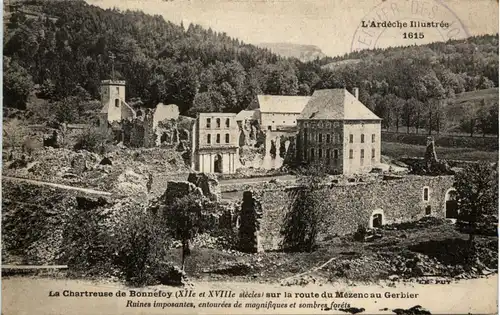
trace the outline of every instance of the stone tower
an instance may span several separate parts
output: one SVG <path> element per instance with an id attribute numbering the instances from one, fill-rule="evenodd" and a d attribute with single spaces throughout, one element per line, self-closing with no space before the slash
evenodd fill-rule
<path id="1" fill-rule="evenodd" d="M 133 118 L 135 117 L 135 113 L 133 109 L 125 102 L 125 81 L 117 80 L 103 80 L 101 83 L 101 102 L 102 106 L 101 115 L 102 125 L 108 124 L 106 123 L 120 122 L 124 119 Z"/>

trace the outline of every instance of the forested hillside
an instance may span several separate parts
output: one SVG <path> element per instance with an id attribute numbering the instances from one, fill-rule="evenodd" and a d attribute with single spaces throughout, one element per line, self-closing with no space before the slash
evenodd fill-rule
<path id="1" fill-rule="evenodd" d="M 317 59 L 307 63 L 278 56 L 268 51 L 197 25 L 176 25 L 158 16 L 152 16 L 139 12 L 107 10 L 88 5 L 82 1 L 29 1 L 23 3 L 22 12 L 13 10 L 4 33 L 4 101 L 6 106 L 25 109 L 28 95 L 36 89 L 39 98 L 44 98 L 56 105 L 62 102 L 68 105 L 68 98 L 99 99 L 99 80 L 111 78 L 113 64 L 116 78 L 127 80 L 127 98 L 131 103 L 154 106 L 159 102 L 178 104 L 182 113 L 192 115 L 200 111 L 216 111 L 237 112 L 251 104 L 257 93 L 292 95 L 309 95 L 318 88 L 360 87 L 360 99 L 384 119 L 384 127 L 406 126 L 438 129 L 446 127 L 445 108 L 458 93 L 498 87 L 498 34 L 422 46 L 403 47 L 356 52 L 341 57 Z M 25 11 L 43 13 L 39 16 L 25 15 Z M 333 62 L 340 65 L 332 68 L 323 66 Z M 358 60 L 343 64 L 341 60 Z M 492 108 L 491 99 L 485 106 Z"/>

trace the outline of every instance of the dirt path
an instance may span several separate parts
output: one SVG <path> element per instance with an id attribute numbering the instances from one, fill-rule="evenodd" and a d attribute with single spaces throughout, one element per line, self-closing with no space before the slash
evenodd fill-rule
<path id="1" fill-rule="evenodd" d="M 2 176 L 3 181 L 4 180 L 11 181 L 23 182 L 41 186 L 47 186 L 59 188 L 68 190 L 72 190 L 81 192 L 89 194 L 105 196 L 109 196 L 113 195 L 109 192 L 101 191 L 87 188 L 77 187 L 66 185 L 48 182 L 36 180 L 21 178 L 6 176 Z"/>
<path id="2" fill-rule="evenodd" d="M 15 277 L 2 279 L 2 314 L 186 314 L 345 314 L 338 309 L 347 307 L 366 308 L 364 314 L 394 314 L 392 310 L 398 308 L 407 309 L 419 304 L 433 314 L 494 314 L 497 309 L 497 286 L 498 274 L 487 278 L 464 280 L 447 284 L 433 284 L 397 283 L 391 286 L 386 283 L 369 284 L 357 283 L 353 285 L 340 282 L 321 286 L 317 285 L 297 286 L 290 287 L 277 284 L 269 284 L 234 282 L 195 282 L 192 287 L 187 287 L 187 293 L 190 289 L 197 296 L 175 298 L 176 292 L 185 290 L 182 288 L 159 286 L 143 289 L 128 288 L 116 283 L 93 282 L 85 280 Z M 95 292 L 112 292 L 114 297 L 64 297 L 69 291 L 76 292 L 90 291 Z M 154 303 L 174 303 L 193 302 L 193 307 L 153 307 Z M 235 293 L 234 297 L 209 297 L 209 290 L 220 290 Z M 131 290 L 145 294 L 155 292 L 164 294 L 164 297 L 130 297 Z M 368 293 L 369 297 L 336 297 L 337 292 L 350 292 L 364 295 Z M 290 306 L 284 308 L 267 308 L 268 303 L 280 304 L 285 303 Z M 199 304 L 206 303 L 225 303 L 226 307 L 220 308 Z M 150 303 L 150 306 L 135 307 L 130 302 Z M 318 304 L 324 304 L 335 308 L 324 312 Z M 126 292 L 126 297 L 115 297 L 118 290 Z M 380 293 L 382 297 L 370 297 L 371 293 Z M 237 301 L 243 305 L 239 308 L 233 307 Z M 243 292 L 248 292 L 247 298 L 239 295 Z M 206 292 L 205 299 L 199 296 L 201 292 Z M 311 294 L 318 294 L 319 298 L 310 298 Z M 274 293 L 274 297 L 266 296 L 266 293 Z M 248 297 L 257 294 L 264 295 L 260 297 Z M 57 290 L 61 296 L 54 296 Z M 295 308 L 290 307 L 296 301 Z M 293 297 L 285 296 L 285 292 Z"/>

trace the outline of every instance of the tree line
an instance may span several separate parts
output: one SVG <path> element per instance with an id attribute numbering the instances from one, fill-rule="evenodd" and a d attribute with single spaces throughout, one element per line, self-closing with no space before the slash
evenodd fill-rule
<path id="1" fill-rule="evenodd" d="M 407 128 L 441 130 L 447 119 L 445 109 L 454 96 L 463 92 L 498 87 L 498 35 L 487 35 L 456 41 L 418 46 L 377 49 L 355 52 L 334 58 L 328 57 L 305 63 L 293 58 L 284 58 L 263 49 L 198 25 L 177 25 L 167 21 L 158 15 L 153 16 L 135 11 L 104 10 L 81 1 L 64 2 L 35 0 L 23 3 L 23 7 L 41 13 L 39 18 L 30 18 L 17 11 L 10 16 L 4 36 L 4 100 L 6 106 L 25 109 L 29 94 L 36 89 L 38 96 L 56 103 L 83 93 L 83 99 L 99 99 L 100 80 L 112 78 L 127 80 L 127 98 L 131 103 L 153 107 L 159 102 L 177 104 L 182 114 L 192 115 L 205 111 L 237 112 L 255 104 L 257 94 L 292 95 L 311 95 L 315 89 L 360 87 L 360 100 L 381 117 L 386 128 Z M 332 67 L 326 65 L 351 59 L 360 61 Z M 462 122 L 462 129 L 467 129 L 467 122 Z M 486 104 L 486 113 L 493 104 Z"/>

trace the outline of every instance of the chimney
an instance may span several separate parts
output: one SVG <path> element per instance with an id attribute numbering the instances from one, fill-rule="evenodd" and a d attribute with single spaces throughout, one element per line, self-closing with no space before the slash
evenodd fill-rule
<path id="1" fill-rule="evenodd" d="M 356 99 L 359 99 L 359 89 L 358 87 L 354 87 L 353 89 L 354 95 Z"/>

